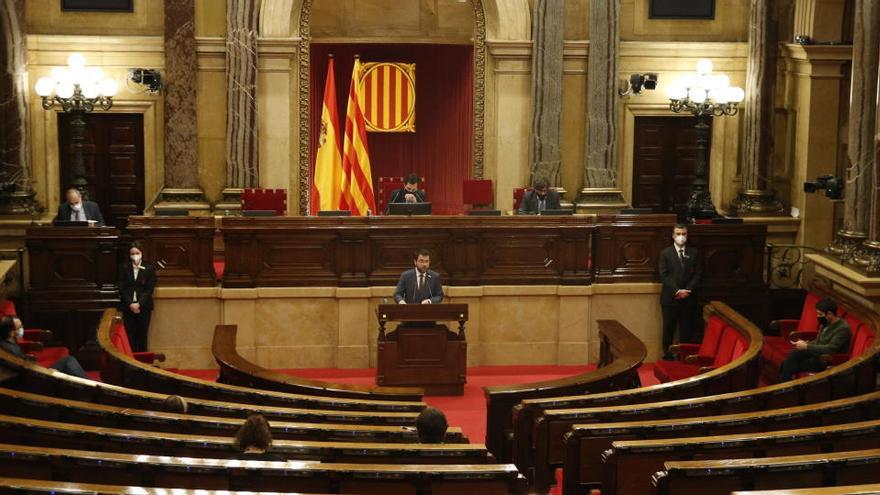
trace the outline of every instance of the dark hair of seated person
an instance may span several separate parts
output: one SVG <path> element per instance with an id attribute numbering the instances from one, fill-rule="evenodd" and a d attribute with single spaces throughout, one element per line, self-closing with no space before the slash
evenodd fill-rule
<path id="1" fill-rule="evenodd" d="M 177 395 L 169 395 L 163 402 L 163 406 L 166 411 L 175 413 L 186 414 L 188 410 L 188 405 L 186 401 L 181 397 Z"/>
<path id="2" fill-rule="evenodd" d="M 2 339 L 7 340 L 11 338 L 10 334 L 16 331 L 16 326 L 14 321 L 14 317 L 10 316 L 3 316 L 0 320 L 0 335 L 2 335 Z"/>
<path id="3" fill-rule="evenodd" d="M 265 417 L 261 414 L 251 414 L 239 429 L 235 437 L 234 443 L 235 449 L 244 454 L 261 454 L 265 453 L 271 448 L 272 442 L 272 437 L 269 424 Z"/>
<path id="4" fill-rule="evenodd" d="M 431 407 L 426 407 L 419 415 L 416 420 L 416 427 L 420 443 L 431 444 L 436 444 L 443 443 L 448 425 L 447 420 L 444 414 L 441 410 Z"/>

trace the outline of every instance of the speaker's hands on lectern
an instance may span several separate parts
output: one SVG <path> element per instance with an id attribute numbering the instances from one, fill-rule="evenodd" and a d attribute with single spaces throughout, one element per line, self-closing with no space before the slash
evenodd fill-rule
<path id="1" fill-rule="evenodd" d="M 402 300 L 398 301 L 398 304 L 406 304 L 405 300 L 400 299 Z"/>
<path id="2" fill-rule="evenodd" d="M 431 299 L 425 299 L 420 303 L 423 304 L 432 304 L 432 303 Z"/>

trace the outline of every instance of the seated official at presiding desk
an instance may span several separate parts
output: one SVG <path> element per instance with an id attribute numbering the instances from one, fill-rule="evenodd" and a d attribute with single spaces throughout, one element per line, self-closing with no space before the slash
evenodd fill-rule
<path id="1" fill-rule="evenodd" d="M 105 225 L 104 220 L 99 207 L 97 203 L 83 199 L 79 190 L 75 188 L 69 188 L 66 192 L 66 202 L 60 205 L 56 216 L 54 222 L 83 221 L 88 221 L 90 225 L 101 226 Z"/>
<path id="2" fill-rule="evenodd" d="M 548 180 L 544 178 L 537 178 L 533 184 L 533 189 L 524 195 L 519 208 L 516 214 L 523 215 L 535 215 L 540 214 L 546 210 L 556 210 L 560 209 L 560 193 L 550 190 Z"/>
<path id="3" fill-rule="evenodd" d="M 421 248 L 415 255 L 414 261 L 415 269 L 407 270 L 402 273 L 394 293 L 394 299 L 399 304 L 436 304 L 442 302 L 444 296 L 439 275 L 430 269 L 430 251 Z"/>
<path id="4" fill-rule="evenodd" d="M 419 189 L 420 177 L 414 173 L 410 173 L 405 178 L 404 183 L 404 187 L 393 191 L 390 196 L 388 204 L 397 203 L 422 203 L 427 202 L 427 196 L 425 191 Z"/>

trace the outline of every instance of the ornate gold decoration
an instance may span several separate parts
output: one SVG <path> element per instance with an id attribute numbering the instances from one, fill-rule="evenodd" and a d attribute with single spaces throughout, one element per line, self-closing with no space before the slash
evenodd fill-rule
<path id="1" fill-rule="evenodd" d="M 311 189 L 309 183 L 310 149 L 310 19 L 312 0 L 303 0 L 300 18 L 300 42 L 298 58 L 299 64 L 299 106 L 300 110 L 299 125 L 299 213 L 304 214 L 309 211 L 309 202 Z"/>
<path id="2" fill-rule="evenodd" d="M 300 18 L 299 75 L 299 196 L 299 210 L 301 214 L 309 210 L 310 188 L 309 179 L 310 157 L 310 39 L 310 19 L 313 0 L 303 0 Z M 482 0 L 471 0 L 474 10 L 475 23 L 474 28 L 473 106 L 472 177 L 479 179 L 483 178 L 484 172 L 485 87 L 486 45 L 486 19 Z"/>

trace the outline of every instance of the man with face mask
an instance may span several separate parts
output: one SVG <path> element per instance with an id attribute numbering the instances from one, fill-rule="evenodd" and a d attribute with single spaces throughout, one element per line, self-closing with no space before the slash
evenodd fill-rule
<path id="1" fill-rule="evenodd" d="M 659 272 L 662 288 L 660 300 L 663 320 L 663 343 L 664 359 L 672 359 L 669 349 L 673 342 L 676 327 L 680 327 L 679 342 L 691 342 L 697 310 L 695 293 L 700 283 L 702 268 L 702 262 L 698 251 L 687 245 L 687 226 L 683 224 L 675 224 L 672 235 L 673 244 L 662 250 L 659 259 Z"/>
<path id="2" fill-rule="evenodd" d="M 425 191 L 419 189 L 420 177 L 414 173 L 409 173 L 404 180 L 404 187 L 400 189 L 397 189 L 392 192 L 389 200 L 389 204 L 394 203 L 420 203 L 427 202 L 427 196 Z"/>
<path id="3" fill-rule="evenodd" d="M 25 355 L 18 343 L 24 334 L 24 329 L 21 320 L 15 317 L 9 316 L 5 316 L 0 319 L 0 348 L 9 353 L 21 359 L 34 360 L 33 356 Z M 69 355 L 59 359 L 51 365 L 51 368 L 66 374 L 82 378 L 88 378 L 86 373 L 76 358 Z"/>
<path id="4" fill-rule="evenodd" d="M 546 178 L 540 177 L 535 179 L 532 190 L 527 192 L 523 197 L 518 210 L 516 214 L 523 215 L 537 215 L 546 210 L 551 210 L 560 209 L 560 196 L 558 192 L 550 190 L 549 186 L 549 182 Z"/>
<path id="5" fill-rule="evenodd" d="M 816 339 L 809 342 L 799 339 L 791 341 L 794 347 L 783 362 L 780 369 L 780 381 L 788 381 L 801 372 L 816 372 L 824 370 L 829 364 L 822 360 L 820 356 L 835 354 L 844 352 L 848 349 L 851 336 L 851 330 L 846 320 L 838 316 L 836 303 L 831 298 L 824 298 L 815 305 L 819 329 Z"/>
<path id="6" fill-rule="evenodd" d="M 105 223 L 99 207 L 97 203 L 91 201 L 83 200 L 80 191 L 75 188 L 69 188 L 66 192 L 66 202 L 60 205 L 54 221 L 92 221 L 97 226 L 103 226 Z"/>

